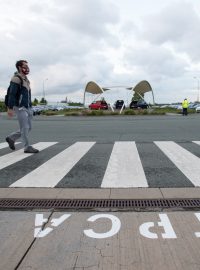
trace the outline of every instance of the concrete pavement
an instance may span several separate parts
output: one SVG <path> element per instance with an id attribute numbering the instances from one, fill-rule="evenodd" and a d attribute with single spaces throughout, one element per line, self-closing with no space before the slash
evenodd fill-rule
<path id="1" fill-rule="evenodd" d="M 45 270 L 87 270 L 158 270 L 199 270 L 200 262 L 199 252 L 200 246 L 200 213 L 196 212 L 169 212 L 165 213 L 141 212 L 111 212 L 107 213 L 93 212 L 37 212 L 33 211 L 29 212 L 23 212 L 16 211 L 12 212 L 0 212 L 0 218 L 1 222 L 0 231 L 0 269 L 7 270 L 26 270 L 30 269 Z"/>

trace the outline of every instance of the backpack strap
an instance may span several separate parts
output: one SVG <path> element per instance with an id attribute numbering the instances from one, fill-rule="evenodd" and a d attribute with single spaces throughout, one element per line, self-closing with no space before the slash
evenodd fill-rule
<path id="1" fill-rule="evenodd" d="M 19 101 L 20 95 L 21 90 L 23 85 L 23 78 L 22 80 L 21 76 L 17 75 L 14 76 L 17 77 L 20 79 L 20 89 L 18 90 L 16 95 L 17 101 Z"/>

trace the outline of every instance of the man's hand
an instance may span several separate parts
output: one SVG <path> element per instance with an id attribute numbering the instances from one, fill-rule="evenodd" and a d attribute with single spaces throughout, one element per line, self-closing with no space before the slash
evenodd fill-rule
<path id="1" fill-rule="evenodd" d="M 9 117 L 13 117 L 14 113 L 14 111 L 13 110 L 8 108 L 7 113 Z"/>

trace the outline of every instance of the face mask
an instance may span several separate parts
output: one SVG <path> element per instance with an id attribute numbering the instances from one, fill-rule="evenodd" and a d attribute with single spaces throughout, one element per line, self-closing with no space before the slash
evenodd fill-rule
<path id="1" fill-rule="evenodd" d="M 29 67 L 27 66 L 25 67 L 21 67 L 21 70 L 24 75 L 28 75 L 30 70 L 29 71 Z"/>

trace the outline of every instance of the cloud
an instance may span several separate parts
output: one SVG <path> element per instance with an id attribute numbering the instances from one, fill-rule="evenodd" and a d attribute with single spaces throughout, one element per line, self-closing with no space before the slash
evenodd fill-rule
<path id="1" fill-rule="evenodd" d="M 148 77 L 160 79 L 168 77 L 177 77 L 181 75 L 185 72 L 186 61 L 173 55 L 173 53 L 168 49 L 164 47 L 153 45 L 145 45 L 138 47 L 133 48 L 135 49 L 129 48 L 126 50 L 125 57 L 127 65 L 130 69 L 133 67 L 138 68 L 144 75 L 148 73 Z"/>
<path id="2" fill-rule="evenodd" d="M 179 52 L 186 53 L 190 57 L 192 61 L 200 61 L 200 50 L 198 49 L 200 45 L 200 34 L 199 36 L 200 28 L 200 17 L 195 8 L 193 4 L 189 1 L 182 0 L 184 1 L 176 1 L 161 10 L 159 13 L 150 15 L 145 18 L 143 31 L 141 34 L 142 38 L 147 40 L 151 43 L 158 45 L 169 43 L 173 46 L 176 51 Z"/>
<path id="3" fill-rule="evenodd" d="M 181 98 L 182 92 L 191 89 L 191 81 L 198 73 L 200 66 L 200 28 L 200 17 L 197 11 L 198 1 L 182 0 L 183 1 L 169 0 L 163 1 L 157 0 L 125 1 L 103 0 L 43 0 L 39 1 L 31 0 L 25 2 L 20 0 L 1 1 L 0 32 L 1 49 L 0 54 L 1 64 L 0 83 L 1 89 L 6 89 L 12 74 L 15 70 L 15 62 L 19 59 L 27 59 L 31 70 L 30 77 L 33 95 L 42 96 L 43 83 L 46 78 L 45 85 L 47 97 L 63 96 L 67 94 L 77 96 L 84 88 L 88 81 L 93 80 L 103 86 L 122 85 L 133 86 L 141 80 L 146 79 L 152 84 L 155 89 L 159 89 L 159 99 L 165 99 L 167 95 L 172 99 Z M 173 88 L 177 90 L 168 90 Z M 0 94 L 2 99 L 2 91 Z"/>
<path id="4" fill-rule="evenodd" d="M 107 35 L 109 36 L 109 32 L 107 30 L 107 26 L 115 24 L 119 21 L 119 12 L 115 6 L 112 2 L 103 0 L 99 1 L 87 0 L 88 1 L 82 0 L 77 0 L 75 1 L 62 1 L 63 5 L 62 6 L 62 10 L 60 10 L 60 15 L 58 21 L 64 26 L 68 27 L 74 31 L 79 32 L 81 36 L 87 36 L 97 38 L 99 40 Z"/>
<path id="5" fill-rule="evenodd" d="M 15 14 L 15 8 L 12 4 L 10 10 L 12 16 L 3 18 L 0 20 L 9 22 L 10 27 L 3 30 L 0 39 L 2 46 L 2 50 L 9 52 L 9 57 L 5 54 L 1 55 L 1 63 L 5 66 L 9 64 L 9 68 L 14 67 L 15 60 L 23 58 L 28 60 L 31 68 L 31 77 L 35 87 L 32 92 L 39 93 L 41 91 L 39 86 L 44 78 L 48 77 L 50 86 L 49 91 L 53 92 L 62 93 L 66 89 L 75 89 L 88 78 L 98 79 L 109 73 L 106 67 L 108 62 L 104 55 L 99 54 L 109 46 L 119 46 L 119 41 L 111 32 L 109 27 L 117 23 L 119 19 L 119 14 L 112 2 L 101 0 L 93 1 L 89 0 L 65 1 L 43 1 L 36 4 L 35 1 L 24 2 L 20 0 L 17 2 L 19 12 Z M 6 86 L 9 73 L 3 79 Z M 27 12 L 28 16 L 22 16 L 22 11 Z M 4 3 L 4 10 L 9 7 Z"/>

